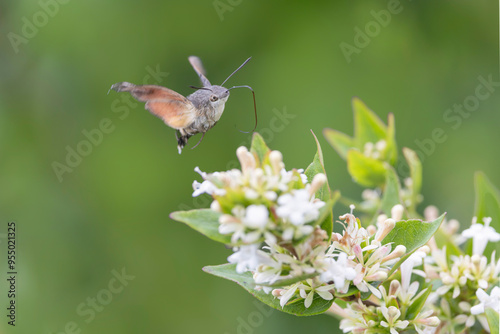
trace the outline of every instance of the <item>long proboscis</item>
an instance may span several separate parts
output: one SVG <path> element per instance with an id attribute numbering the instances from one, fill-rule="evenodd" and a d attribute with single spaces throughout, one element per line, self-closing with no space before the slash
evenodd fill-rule
<path id="1" fill-rule="evenodd" d="M 242 85 L 238 86 L 234 86 L 228 89 L 230 90 L 234 88 L 247 88 L 251 90 L 253 95 L 254 108 L 255 120 L 255 125 L 252 131 L 248 132 L 243 131 L 239 130 L 240 132 L 245 133 L 252 133 L 256 130 L 258 121 L 256 105 L 255 93 L 253 89 L 249 86 L 245 85 Z M 243 66 L 246 62 L 242 65 Z M 250 58 L 247 60 L 248 61 Z M 241 66 L 240 67 L 241 69 Z"/>
<path id="2" fill-rule="evenodd" d="M 222 86 L 237 72 L 245 65 L 250 61 L 252 57 L 250 57 L 241 65 L 232 73 L 228 76 L 220 86 Z"/>

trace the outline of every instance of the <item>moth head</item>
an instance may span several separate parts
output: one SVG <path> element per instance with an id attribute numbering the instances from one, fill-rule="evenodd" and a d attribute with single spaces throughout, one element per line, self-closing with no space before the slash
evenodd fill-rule
<path id="1" fill-rule="evenodd" d="M 211 88 L 211 92 L 209 97 L 209 101 L 213 104 L 225 103 L 227 100 L 230 94 L 229 90 L 227 88 L 220 86 L 212 86 Z"/>

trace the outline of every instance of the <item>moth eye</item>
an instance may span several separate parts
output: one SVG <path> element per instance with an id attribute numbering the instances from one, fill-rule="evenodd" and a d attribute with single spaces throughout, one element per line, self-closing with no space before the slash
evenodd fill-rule
<path id="1" fill-rule="evenodd" d="M 211 95 L 210 97 L 210 101 L 214 102 L 218 100 L 218 97 L 215 95 Z"/>

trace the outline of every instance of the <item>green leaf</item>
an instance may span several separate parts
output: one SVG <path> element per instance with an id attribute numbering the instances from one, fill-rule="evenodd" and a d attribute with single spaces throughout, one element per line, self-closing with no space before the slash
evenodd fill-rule
<path id="1" fill-rule="evenodd" d="M 408 320 L 412 320 L 416 318 L 425 304 L 429 295 L 432 291 L 432 286 L 429 286 L 424 290 L 425 292 L 421 294 L 418 298 L 413 300 L 412 304 L 408 307 L 405 319 Z"/>
<path id="2" fill-rule="evenodd" d="M 452 235 L 445 233 L 441 227 L 434 235 L 434 239 L 438 248 L 438 249 L 442 249 L 445 245 L 446 246 L 446 250 L 448 255 L 453 255 L 458 256 L 463 255 L 463 253 L 461 249 L 457 246 L 455 242 L 451 239 Z"/>
<path id="3" fill-rule="evenodd" d="M 393 249 L 398 245 L 404 245 L 406 248 L 406 254 L 393 266 L 387 276 L 389 276 L 415 251 L 422 246 L 425 245 L 438 229 L 444 219 L 446 213 L 445 213 L 432 222 L 425 222 L 421 220 L 411 219 L 413 220 L 399 221 L 397 222 L 393 230 L 382 240 L 382 244 L 392 243 Z"/>
<path id="4" fill-rule="evenodd" d="M 259 133 L 255 132 L 253 135 L 252 140 L 250 151 L 251 152 L 255 155 L 258 160 L 258 164 L 261 165 L 270 151 L 269 147 L 266 144 L 263 138 Z"/>
<path id="5" fill-rule="evenodd" d="M 386 170 L 383 162 L 375 159 L 364 156 L 361 152 L 355 149 L 348 150 L 347 158 L 348 170 L 351 176 L 355 182 L 363 186 L 370 187 L 380 187 L 384 185 L 385 181 Z"/>
<path id="6" fill-rule="evenodd" d="M 218 242 L 226 244 L 231 244 L 231 239 L 229 235 L 223 235 L 218 232 L 219 222 L 219 218 L 221 214 L 210 209 L 197 209 L 195 210 L 171 212 L 170 217 L 171 219 L 187 224 L 187 225 L 211 239 Z"/>
<path id="7" fill-rule="evenodd" d="M 326 231 L 326 232 L 331 234 L 332 230 L 328 230 L 328 228 L 332 228 L 333 229 L 332 220 L 332 211 L 333 207 L 337 200 L 340 196 L 340 194 L 338 191 L 334 192 L 334 197 L 328 200 L 325 204 L 319 211 L 320 211 L 319 218 L 312 224 L 313 226 L 320 225 L 321 228 Z"/>
<path id="8" fill-rule="evenodd" d="M 486 308 L 485 311 L 486 316 L 490 331 L 490 333 L 500 333 L 499 326 L 499 313 L 494 310 L 495 309 L 490 308 Z"/>
<path id="9" fill-rule="evenodd" d="M 320 314 L 329 309 L 333 302 L 333 300 L 328 301 L 323 299 L 316 294 L 314 298 L 312 304 L 309 308 L 305 308 L 303 301 L 289 304 L 282 308 L 279 303 L 279 299 L 275 298 L 272 294 L 267 294 L 260 290 L 254 290 L 254 283 L 251 272 L 246 272 L 242 274 L 237 273 L 235 269 L 237 265 L 233 264 L 222 264 L 224 265 L 211 266 L 207 266 L 203 268 L 204 271 L 210 274 L 230 280 L 237 283 L 259 300 L 269 306 L 283 312 L 300 316 L 307 316 Z"/>
<path id="10" fill-rule="evenodd" d="M 475 193 L 476 197 L 475 202 L 475 214 L 478 223 L 483 223 L 482 219 L 485 217 L 491 217 L 492 221 L 490 225 L 498 232 L 500 232 L 500 193 L 483 172 L 475 172 Z M 484 253 L 485 256 L 489 256 L 495 249 L 498 255 L 500 252 L 500 242 L 493 243 L 489 242 Z"/>
<path id="11" fill-rule="evenodd" d="M 413 184 L 412 185 L 411 204 L 408 208 L 411 214 L 416 214 L 416 208 L 419 202 L 419 198 L 422 184 L 422 165 L 418 156 L 416 152 L 410 149 L 405 147 L 403 149 L 403 153 L 407 161 L 408 165 L 410 169 L 410 176 L 412 180 Z"/>
<path id="12" fill-rule="evenodd" d="M 302 275 L 289 278 L 275 281 L 274 283 L 270 284 L 260 284 L 258 285 L 262 286 L 277 288 L 286 287 L 298 282 L 299 282 L 315 277 L 319 275 L 319 273 L 313 273 L 311 274 L 304 274 Z"/>
<path id="13" fill-rule="evenodd" d="M 347 157 L 347 151 L 352 148 L 353 148 L 355 144 L 353 139 L 347 135 L 336 130 L 326 128 L 322 131 L 325 138 L 329 143 L 345 161 Z"/>
<path id="14" fill-rule="evenodd" d="M 377 115 L 371 110 L 358 98 L 354 97 L 352 101 L 352 104 L 354 112 L 354 118 L 355 130 L 354 128 L 356 148 L 357 147 L 362 150 L 365 143 L 370 142 L 375 143 L 382 139 L 386 140 L 387 134 L 387 129 L 385 125 Z"/>
<path id="15" fill-rule="evenodd" d="M 343 293 L 335 292 L 334 294 L 336 298 L 346 298 L 356 294 L 359 294 L 359 289 L 355 286 L 351 284 L 347 292 Z M 336 299 L 336 301 L 342 300 L 340 299 Z"/>
<path id="16" fill-rule="evenodd" d="M 391 217 L 391 209 L 396 205 L 401 203 L 400 196 L 400 186 L 398 177 L 395 171 L 391 166 L 387 164 L 386 167 L 386 184 L 384 190 L 383 195 L 380 206 L 379 212 L 381 211 L 389 217 Z"/>
<path id="17" fill-rule="evenodd" d="M 320 144 L 318 140 L 313 131 L 310 132 L 313 134 L 317 147 L 317 151 L 314 157 L 313 162 L 309 165 L 305 171 L 309 183 L 311 182 L 316 174 L 322 173 L 326 176 L 322 151 Z M 316 198 L 317 198 L 323 201 L 328 205 L 331 200 L 332 200 L 332 196 L 329 185 L 327 180 L 323 186 L 316 192 Z M 329 215 L 323 218 L 323 222 L 321 224 L 321 228 L 326 231 L 328 235 L 331 235 L 333 228 L 333 216 L 331 208 L 333 208 L 334 201 L 329 209 Z"/>

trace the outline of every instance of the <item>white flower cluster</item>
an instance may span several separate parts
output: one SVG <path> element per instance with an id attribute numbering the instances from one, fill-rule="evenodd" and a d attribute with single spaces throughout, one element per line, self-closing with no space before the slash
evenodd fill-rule
<path id="1" fill-rule="evenodd" d="M 363 154 L 364 156 L 379 160 L 383 160 L 385 157 L 387 153 L 387 142 L 384 140 L 379 140 L 378 142 L 374 143 L 370 142 L 366 142 L 363 148 Z"/>
<path id="2" fill-rule="evenodd" d="M 370 292 L 377 296 L 381 296 L 380 291 L 370 283 L 386 280 L 391 266 L 395 264 L 406 251 L 405 247 L 400 245 L 393 250 L 391 245 L 382 245 L 381 242 L 394 227 L 396 222 L 392 219 L 388 219 L 382 223 L 379 229 L 372 226 L 371 233 L 360 225 L 358 221 L 352 212 L 339 217 L 345 228 L 342 234 L 333 233 L 329 242 L 325 237 L 321 243 L 318 239 L 307 241 L 301 249 L 305 248 L 309 250 L 307 261 L 313 265 L 304 269 L 303 273 L 317 273 L 313 278 L 285 287 L 273 290 L 273 295 L 279 298 L 282 308 L 293 298 L 304 299 L 305 306 L 310 307 L 314 294 L 326 300 L 334 299 L 332 293 L 345 294 L 352 285 L 362 292 Z"/>
<path id="3" fill-rule="evenodd" d="M 419 292 L 419 282 L 410 283 L 412 273 L 415 273 L 414 267 L 420 265 L 426 254 L 429 250 L 427 246 L 424 246 L 404 261 L 400 268 L 400 280 L 393 279 L 387 289 L 381 284 L 376 291 L 372 291 L 372 295 L 367 303 L 359 299 L 347 304 L 345 309 L 340 308 L 338 305 L 334 304 L 330 310 L 333 313 L 339 315 L 343 318 L 340 323 L 340 328 L 346 333 L 361 333 L 365 334 L 378 333 L 387 333 L 396 334 L 401 332 L 405 332 L 412 329 L 419 333 L 425 333 L 429 330 L 435 329 L 440 323 L 439 319 L 433 315 L 434 311 L 428 306 L 424 306 L 419 313 L 410 319 L 406 319 L 408 309 L 426 292 L 422 290 Z"/>
<path id="4" fill-rule="evenodd" d="M 456 220 L 444 221 L 441 227 L 442 232 L 456 246 L 472 238 L 472 255 L 454 254 L 461 251 L 457 248 L 448 252 L 446 248 L 438 249 L 433 238 L 429 241 L 428 246 L 421 247 L 399 266 L 400 278 L 392 279 L 389 286 L 385 284 L 380 285 L 377 290 L 373 287 L 368 286 L 372 294 L 367 303 L 360 299 L 350 302 L 343 308 L 334 303 L 329 312 L 342 317 L 340 328 L 346 333 L 389 333 L 394 334 L 413 330 L 421 334 L 467 332 L 473 327 L 477 320 L 485 330 L 490 329 L 484 312 L 487 307 L 500 313 L 500 261 L 493 250 L 490 260 L 483 253 L 488 242 L 496 242 L 500 240 L 500 235 L 490 226 L 491 218 L 483 218 L 483 224 L 478 224 L 474 217 L 472 226 L 458 234 L 459 224 Z M 411 318 L 405 319 L 408 309 L 418 302 L 423 306 L 420 312 Z M 436 207 L 428 207 L 425 211 L 426 220 L 435 220 L 439 214 Z M 363 238 L 365 231 L 350 229 L 348 224 L 346 232 L 359 238 Z M 392 211 L 392 216 L 398 220 L 402 212 L 402 206 L 395 206 Z M 420 276 L 426 282 L 423 288 L 418 281 L 411 281 L 412 274 Z M 433 289 L 423 304 L 419 300 L 431 285 Z M 385 215 L 381 215 L 379 220 L 386 224 L 391 224 Z M 349 245 L 343 242 L 342 246 L 335 246 L 349 252 Z M 379 232 L 383 230 L 383 226 L 379 224 Z M 362 287 L 356 285 L 360 291 L 364 291 Z"/>
<path id="5" fill-rule="evenodd" d="M 429 298 L 434 300 L 434 310 L 441 318 L 446 320 L 443 326 L 444 331 L 454 332 L 461 328 L 471 328 L 478 321 L 487 331 L 489 327 L 484 312 L 485 307 L 490 307 L 500 313 L 500 289 L 498 285 L 500 281 L 500 259 L 496 260 L 496 252 L 493 251 L 489 260 L 483 253 L 488 242 L 496 242 L 500 241 L 500 235 L 490 226 L 491 218 L 483 218 L 483 224 L 477 223 L 474 216 L 471 227 L 456 235 L 459 228 L 458 222 L 454 220 L 444 223 L 442 227 L 444 231 L 448 233 L 449 237 L 457 243 L 462 243 L 468 239 L 472 239 L 472 255 L 456 254 L 444 247 L 440 250 L 431 241 L 432 252 L 425 260 L 423 268 L 423 276 L 430 282 L 439 282 L 438 288 Z M 434 212 L 435 208 L 426 210 L 426 213 Z M 449 304 L 459 306 L 453 308 Z M 491 290 L 491 295 L 485 292 Z"/>
<path id="6" fill-rule="evenodd" d="M 315 198 L 315 193 L 326 183 L 326 176 L 322 174 L 316 174 L 311 183 L 308 183 L 307 177 L 302 170 L 285 170 L 281 152 L 272 150 L 263 164 L 258 161 L 255 156 L 244 147 L 239 147 L 236 154 L 241 162 L 242 171 L 235 169 L 224 172 L 217 172 L 209 174 L 200 171 L 199 167 L 195 169 L 205 180 L 201 183 L 194 181 L 193 186 L 194 190 L 193 197 L 205 193 L 212 195 L 214 199 L 210 208 L 221 213 L 219 231 L 223 235 L 231 235 L 231 241 L 233 245 L 242 245 L 240 251 L 248 253 L 245 246 L 251 246 L 266 241 L 270 243 L 289 242 L 309 236 L 313 233 L 315 221 L 320 217 L 320 210 L 326 203 Z"/>
<path id="7" fill-rule="evenodd" d="M 314 197 L 316 193 L 326 182 L 326 175 L 317 173 L 309 184 L 303 170 L 285 170 L 280 151 L 272 151 L 261 161 L 244 147 L 240 147 L 236 152 L 242 168 L 208 174 L 195 169 L 204 179 L 203 183 L 193 182 L 194 197 L 204 193 L 210 194 L 214 200 L 210 208 L 220 213 L 219 233 L 231 236 L 234 253 L 228 257 L 228 262 L 236 264 L 237 273 L 251 272 L 258 288 L 277 297 L 282 307 L 293 301 L 302 300 L 306 308 L 310 307 L 316 295 L 325 300 L 332 300 L 335 293 L 346 293 L 352 284 L 362 291 L 380 295 L 380 291 L 370 283 L 385 280 L 392 264 L 396 263 L 406 250 L 404 246 L 382 245 L 382 241 L 395 225 L 395 219 L 390 219 L 380 222 L 378 230 L 374 225 L 368 230 L 362 227 L 352 212 L 339 217 L 344 228 L 343 233 L 328 235 L 320 226 L 329 214 L 332 207 L 326 207 L 324 202 Z M 280 284 L 285 281 L 294 283 Z"/>

